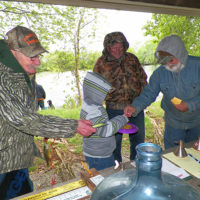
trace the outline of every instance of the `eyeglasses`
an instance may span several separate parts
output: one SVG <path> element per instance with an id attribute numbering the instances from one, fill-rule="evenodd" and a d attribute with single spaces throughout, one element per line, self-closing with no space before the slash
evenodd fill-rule
<path id="1" fill-rule="evenodd" d="M 41 59 L 42 57 L 42 55 L 36 55 L 38 56 L 31 57 L 29 58 L 33 61 L 37 58 Z"/>
<path id="2" fill-rule="evenodd" d="M 165 65 L 170 62 L 174 59 L 174 56 L 167 56 L 159 55 L 157 63 L 164 65 Z"/>

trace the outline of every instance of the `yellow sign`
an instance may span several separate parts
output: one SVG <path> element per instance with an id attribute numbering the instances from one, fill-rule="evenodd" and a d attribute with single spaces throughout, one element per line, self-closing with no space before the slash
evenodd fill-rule
<path id="1" fill-rule="evenodd" d="M 64 185 L 48 190 L 37 194 L 26 197 L 20 200 L 44 200 L 48 198 L 56 196 L 60 194 L 68 192 L 73 190 L 76 189 L 86 186 L 86 184 L 81 180 L 77 180 L 79 181 L 74 182 Z"/>

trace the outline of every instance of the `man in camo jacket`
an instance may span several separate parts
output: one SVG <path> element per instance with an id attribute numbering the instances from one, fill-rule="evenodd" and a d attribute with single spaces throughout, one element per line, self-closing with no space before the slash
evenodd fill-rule
<path id="1" fill-rule="evenodd" d="M 129 44 L 126 38 L 122 32 L 111 32 L 106 35 L 103 42 L 104 48 L 102 52 L 102 55 L 98 58 L 93 70 L 95 72 L 101 75 L 111 83 L 112 87 L 105 99 L 106 101 L 106 110 L 110 119 L 118 115 L 122 115 L 124 112 L 124 108 L 132 102 L 141 92 L 147 83 L 147 76 L 137 57 L 133 54 L 128 52 Z M 143 142 L 145 137 L 144 117 L 144 113 L 142 110 L 137 117 L 129 117 L 129 123 L 135 124 L 139 129 L 137 134 L 129 134 L 130 148 L 130 161 L 134 160 L 136 155 L 135 147 L 139 144 Z M 122 162 L 122 158 L 121 149 L 123 134 L 121 133 L 115 133 L 116 143 L 116 148 L 114 152 L 114 157 L 118 162 Z"/>
<path id="2" fill-rule="evenodd" d="M 0 40 L 0 193 L 1 199 L 10 199 L 24 194 L 33 191 L 32 181 L 29 179 L 28 168 L 33 165 L 33 160 L 34 156 L 41 156 L 34 142 L 34 136 L 39 136 L 51 138 L 64 138 L 73 137 L 77 132 L 84 136 L 88 136 L 97 130 L 91 127 L 91 122 L 86 120 L 63 119 L 55 116 L 45 116 L 41 115 L 36 112 L 36 106 L 35 77 L 36 69 L 40 64 L 39 55 L 47 51 L 41 46 L 41 45 L 35 33 L 29 29 L 18 25 L 7 33 L 7 40 Z"/>

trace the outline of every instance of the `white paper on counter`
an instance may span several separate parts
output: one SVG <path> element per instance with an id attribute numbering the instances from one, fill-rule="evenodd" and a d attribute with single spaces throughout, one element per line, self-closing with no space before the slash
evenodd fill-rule
<path id="1" fill-rule="evenodd" d="M 162 158 L 162 169 L 160 169 L 164 172 L 166 172 L 175 176 L 181 179 L 183 179 L 189 176 L 190 176 L 185 170 L 179 167 L 178 167 L 171 162 L 164 158 Z"/>

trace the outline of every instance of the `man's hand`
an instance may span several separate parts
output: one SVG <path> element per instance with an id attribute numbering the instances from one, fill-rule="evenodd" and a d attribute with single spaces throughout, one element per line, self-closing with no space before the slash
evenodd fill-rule
<path id="1" fill-rule="evenodd" d="M 133 116 L 131 115 L 136 112 L 136 109 L 133 107 L 129 105 L 125 107 L 124 112 L 125 116 L 129 117 Z"/>
<path id="2" fill-rule="evenodd" d="M 92 127 L 92 123 L 90 121 L 82 119 L 79 119 L 78 122 L 77 132 L 83 136 L 87 136 L 86 137 L 91 135 L 92 133 L 96 132 L 96 128 L 94 128 Z"/>
<path id="3" fill-rule="evenodd" d="M 174 105 L 178 111 L 183 112 L 189 111 L 187 110 L 189 109 L 188 106 L 186 102 L 182 102 L 179 104 L 174 104 Z"/>

